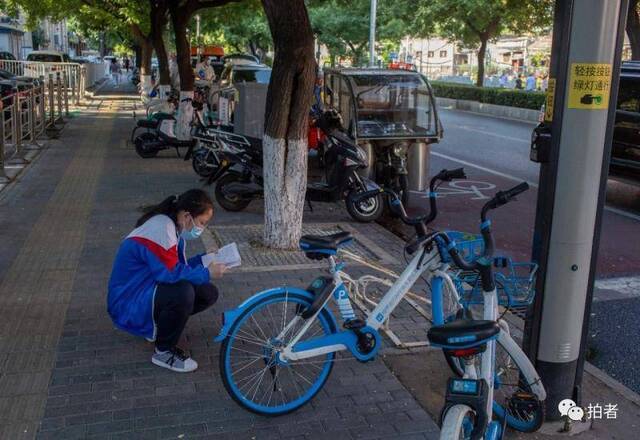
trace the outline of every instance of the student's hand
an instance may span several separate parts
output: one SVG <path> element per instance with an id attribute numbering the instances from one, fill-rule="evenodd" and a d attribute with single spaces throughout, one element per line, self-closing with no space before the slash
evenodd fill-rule
<path id="1" fill-rule="evenodd" d="M 224 273 L 227 269 L 226 265 L 219 263 L 211 263 L 208 267 L 210 273 L 212 277 L 212 278 L 217 279 L 222 278 L 222 277 Z"/>

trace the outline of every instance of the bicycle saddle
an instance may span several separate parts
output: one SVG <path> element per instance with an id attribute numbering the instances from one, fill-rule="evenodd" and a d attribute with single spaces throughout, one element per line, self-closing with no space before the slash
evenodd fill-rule
<path id="1" fill-rule="evenodd" d="M 432 327 L 428 330 L 427 336 L 432 345 L 447 348 L 468 348 L 483 344 L 497 335 L 500 331 L 500 326 L 496 321 L 486 320 L 477 320 L 457 319 L 446 324 Z"/>
<path id="2" fill-rule="evenodd" d="M 301 237 L 299 244 L 302 250 L 306 252 L 311 252 L 319 250 L 327 250 L 335 252 L 338 247 L 352 240 L 352 236 L 350 232 L 345 231 L 329 235 L 305 235 Z"/>

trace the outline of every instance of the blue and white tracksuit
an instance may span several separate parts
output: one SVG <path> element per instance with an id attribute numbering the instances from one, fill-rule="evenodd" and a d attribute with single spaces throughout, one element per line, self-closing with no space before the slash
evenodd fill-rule
<path id="1" fill-rule="evenodd" d="M 185 240 L 179 237 L 175 224 L 171 218 L 165 215 L 156 215 L 131 232 L 122 243 L 117 253 L 109 282 L 107 304 L 109 314 L 117 327 L 132 334 L 150 339 L 155 339 L 156 332 L 153 315 L 154 298 L 158 283 L 175 283 L 184 280 L 196 285 L 207 284 L 210 278 L 209 270 L 203 266 L 200 254 L 188 260 L 185 255 Z"/>

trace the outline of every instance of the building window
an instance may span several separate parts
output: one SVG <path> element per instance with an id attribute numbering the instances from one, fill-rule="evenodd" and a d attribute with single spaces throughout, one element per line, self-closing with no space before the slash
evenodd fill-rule
<path id="1" fill-rule="evenodd" d="M 503 62 L 508 63 L 511 61 L 511 53 L 509 52 L 507 52 L 503 54 Z"/>
<path id="2" fill-rule="evenodd" d="M 56 46 L 59 45 L 59 36 L 60 35 L 56 34 L 54 36 L 54 43 Z"/>
<path id="3" fill-rule="evenodd" d="M 434 51 L 428 51 L 428 58 L 433 58 L 434 56 Z"/>
<path id="4" fill-rule="evenodd" d="M 439 56 L 440 54 L 440 58 L 446 58 L 447 56 L 447 51 L 445 50 L 441 50 Z"/>

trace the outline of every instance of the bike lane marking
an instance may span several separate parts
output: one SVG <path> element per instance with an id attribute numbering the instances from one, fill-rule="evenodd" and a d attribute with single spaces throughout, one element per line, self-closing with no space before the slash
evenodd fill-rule
<path id="1" fill-rule="evenodd" d="M 532 188 L 539 188 L 538 184 L 509 174 L 471 163 L 467 161 L 450 156 L 437 152 L 431 151 L 431 154 L 438 157 L 455 162 L 501 177 L 518 182 L 526 181 Z M 640 222 L 640 215 L 638 215 L 609 206 L 605 206 L 604 209 L 615 214 L 629 218 Z"/>

